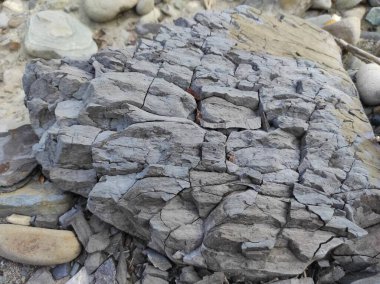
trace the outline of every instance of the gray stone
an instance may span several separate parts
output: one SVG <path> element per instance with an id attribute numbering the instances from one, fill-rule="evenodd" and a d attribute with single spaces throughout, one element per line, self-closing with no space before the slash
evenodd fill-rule
<path id="1" fill-rule="evenodd" d="M 378 7 L 375 7 L 371 8 L 369 12 L 368 12 L 366 16 L 366 20 L 372 24 L 372 25 L 376 26 L 380 25 L 380 8 Z"/>
<path id="2" fill-rule="evenodd" d="M 225 280 L 225 276 L 223 272 L 219 272 L 212 274 L 213 275 L 203 277 L 203 279 L 199 281 L 196 282 L 196 284 L 209 284 L 213 283 L 218 284 L 223 284 Z"/>
<path id="3" fill-rule="evenodd" d="M 53 168 L 50 172 L 49 176 L 51 180 L 55 185 L 57 187 L 62 190 L 71 192 L 87 197 L 89 193 L 97 182 L 96 171 L 92 169 L 86 170 L 75 170 L 60 168 Z"/>
<path id="4" fill-rule="evenodd" d="M 58 216 L 68 210 L 72 206 L 73 200 L 72 196 L 57 189 L 51 183 L 47 182 L 43 184 L 33 181 L 23 187 L 13 192 L 3 193 L 0 194 L 0 216 L 5 217 L 11 214 L 18 214 L 30 216 L 34 216 L 38 215 L 43 216 L 52 216 L 50 215 Z"/>
<path id="5" fill-rule="evenodd" d="M 110 243 L 110 239 L 108 231 L 103 231 L 101 232 L 90 236 L 86 247 L 86 251 L 89 253 L 93 253 L 98 251 L 102 251 L 107 248 Z"/>
<path id="6" fill-rule="evenodd" d="M 376 64 L 373 63 L 371 64 L 362 65 L 359 70 L 356 74 L 356 85 L 358 89 L 360 97 L 364 104 L 371 106 L 376 106 L 380 104 L 379 82 L 377 79 L 380 73 L 380 67 Z"/>
<path id="7" fill-rule="evenodd" d="M 97 44 L 93 41 L 91 31 L 74 17 L 61 11 L 48 10 L 39 12 L 31 16 L 28 27 L 25 39 L 25 47 L 27 52 L 32 56 L 45 58 L 47 59 L 65 57 L 88 58 L 97 51 Z"/>
<path id="8" fill-rule="evenodd" d="M 106 255 L 104 253 L 98 252 L 94 252 L 96 253 L 90 254 L 88 255 L 85 261 L 84 265 L 86 270 L 88 274 L 91 274 L 97 270 L 106 259 Z"/>
<path id="9" fill-rule="evenodd" d="M 166 257 L 150 249 L 149 249 L 145 251 L 145 252 L 149 261 L 153 264 L 154 267 L 158 268 L 163 271 L 165 271 L 169 270 L 172 266 L 172 265 Z"/>
<path id="10" fill-rule="evenodd" d="M 32 275 L 26 283 L 27 284 L 38 284 L 43 283 L 50 284 L 54 284 L 55 282 L 51 274 L 48 269 L 44 268 L 41 268 L 34 272 Z"/>
<path id="11" fill-rule="evenodd" d="M 89 240 L 92 235 L 92 231 L 87 221 L 84 216 L 83 212 L 79 209 L 73 208 L 71 210 L 67 212 L 59 218 L 60 223 L 62 227 L 72 226 L 78 237 L 78 238 L 83 246 L 86 247 L 88 244 Z"/>
<path id="12" fill-rule="evenodd" d="M 339 10 L 345 9 L 349 9 L 354 7 L 360 3 L 362 1 L 360 0 L 337 0 L 335 3 L 337 9 L 341 9 Z"/>
<path id="13" fill-rule="evenodd" d="M 51 271 L 52 274 L 54 279 L 57 280 L 61 279 L 69 275 L 71 270 L 70 263 L 64 263 L 66 264 L 61 264 L 54 267 Z"/>
<path id="14" fill-rule="evenodd" d="M 342 19 L 342 20 L 329 25 L 324 25 L 324 29 L 331 33 L 333 35 L 344 40 L 349 43 L 354 44 L 355 44 L 359 41 L 360 37 L 361 27 L 360 19 L 356 17 L 350 17 Z"/>
<path id="15" fill-rule="evenodd" d="M 0 192 L 9 192 L 21 187 L 28 181 L 35 170 L 37 164 L 32 152 L 32 146 L 37 142 L 37 138 L 30 125 L 25 125 L 16 129 L 12 129 L 5 133 L 0 133 Z"/>
<path id="16" fill-rule="evenodd" d="M 115 264 L 112 258 L 108 258 L 96 271 L 94 274 L 94 279 L 96 284 L 116 284 L 116 269 Z"/>
<path id="17" fill-rule="evenodd" d="M 138 0 L 119 0 L 111 2 L 107 2 L 96 0 L 86 0 L 83 4 L 84 11 L 90 19 L 96 22 L 104 22 L 109 21 L 113 19 L 120 13 L 128 10 L 132 8 L 137 4 Z"/>

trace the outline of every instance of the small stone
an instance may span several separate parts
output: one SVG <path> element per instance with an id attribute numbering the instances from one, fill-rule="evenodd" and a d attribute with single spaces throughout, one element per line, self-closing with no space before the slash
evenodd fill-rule
<path id="1" fill-rule="evenodd" d="M 85 267 L 84 267 L 68 281 L 64 284 L 87 284 L 91 283 L 89 274 L 88 273 Z"/>
<path id="2" fill-rule="evenodd" d="M 120 13 L 128 10 L 132 8 L 137 4 L 138 0 L 115 0 L 111 1 L 97 0 L 85 0 L 83 4 L 84 10 L 88 17 L 92 20 L 96 22 L 104 22 L 109 21 L 113 19 Z"/>
<path id="3" fill-rule="evenodd" d="M 154 0 L 139 0 L 138 4 L 137 2 L 136 10 L 137 14 L 141 15 L 145 15 L 152 11 L 154 8 Z"/>
<path id="4" fill-rule="evenodd" d="M 102 264 L 97 270 L 94 275 L 95 281 L 96 284 L 116 284 L 116 269 L 115 264 L 112 258 L 110 258 Z"/>
<path id="5" fill-rule="evenodd" d="M 91 30 L 85 26 L 74 17 L 61 11 L 46 10 L 37 13 L 31 16 L 28 27 L 25 39 L 25 48 L 30 55 L 47 59 L 65 57 L 84 58 L 88 58 L 97 51 L 97 44 L 93 41 Z"/>
<path id="6" fill-rule="evenodd" d="M 55 282 L 50 272 L 46 268 L 43 268 L 39 269 L 35 272 L 33 274 L 26 283 L 27 284 L 55 284 Z"/>
<path id="7" fill-rule="evenodd" d="M 100 252 L 96 252 L 96 253 L 91 254 L 86 258 L 84 266 L 85 266 L 86 271 L 90 274 L 91 274 L 103 263 L 106 258 L 105 254 L 104 254 Z"/>
<path id="8" fill-rule="evenodd" d="M 172 266 L 172 265 L 168 259 L 164 256 L 151 249 L 147 249 L 145 252 L 147 255 L 148 259 L 153 265 L 155 267 L 163 271 L 165 271 L 169 270 Z"/>
<path id="9" fill-rule="evenodd" d="M 370 10 L 366 16 L 366 20 L 373 25 L 377 26 L 380 25 L 380 7 L 374 7 L 370 9 Z"/>
<path id="10" fill-rule="evenodd" d="M 380 105 L 380 66 L 374 63 L 362 65 L 356 75 L 356 85 L 359 92 L 360 97 L 364 104 L 370 106 L 375 106 Z"/>
<path id="11" fill-rule="evenodd" d="M 140 18 L 139 24 L 147 24 L 158 23 L 159 21 L 160 16 L 161 18 L 161 13 L 160 9 L 156 8 L 155 7 L 152 11 L 145 15 Z"/>
<path id="12" fill-rule="evenodd" d="M 223 284 L 225 280 L 225 276 L 223 272 L 217 272 L 213 274 L 208 276 L 203 277 L 203 279 L 195 283 L 196 284 Z"/>
<path id="13" fill-rule="evenodd" d="M 369 4 L 373 7 L 379 7 L 380 5 L 380 0 L 369 0 Z"/>
<path id="14" fill-rule="evenodd" d="M 330 0 L 313 0 L 312 3 L 312 4 L 311 8 L 314 9 L 319 9 L 326 10 L 330 9 L 332 5 L 332 1 Z"/>
<path id="15" fill-rule="evenodd" d="M 92 234 L 92 231 L 87 221 L 84 216 L 83 212 L 79 209 L 73 208 L 71 210 L 67 212 L 59 218 L 59 221 L 64 228 L 68 227 L 70 225 L 72 226 L 79 240 L 85 248 L 87 246 L 89 239 Z"/>
<path id="16" fill-rule="evenodd" d="M 61 279 L 69 275 L 70 273 L 71 268 L 69 263 L 63 263 L 65 264 L 61 264 L 54 267 L 51 271 L 52 274 L 54 279 L 57 280 Z"/>
<path id="17" fill-rule="evenodd" d="M 13 261 L 25 264 L 36 265 L 45 265 L 43 266 L 55 265 L 69 262 L 77 257 L 81 250 L 80 244 L 73 233 L 71 231 L 46 229 L 24 226 L 5 224 L 0 224 L 0 256 Z"/>
<path id="18" fill-rule="evenodd" d="M 107 247 L 110 243 L 110 240 L 108 230 L 93 235 L 91 236 L 90 237 L 86 247 L 86 251 L 89 253 L 98 252 L 96 251 L 101 251 L 107 248 Z"/>
<path id="19" fill-rule="evenodd" d="M 6 221 L 9 223 L 17 225 L 21 225 L 28 226 L 30 225 L 32 221 L 32 217 L 23 215 L 13 214 L 11 215 L 6 217 Z"/>
<path id="20" fill-rule="evenodd" d="M 194 283 L 200 281 L 201 279 L 195 270 L 193 266 L 189 266 L 182 268 L 180 276 L 180 281 L 186 283 Z"/>
<path id="21" fill-rule="evenodd" d="M 361 2 L 363 1 L 359 0 L 336 0 L 335 3 L 336 8 L 339 10 L 349 9 L 354 7 L 360 3 Z"/>
<path id="22" fill-rule="evenodd" d="M 338 22 L 325 26 L 324 25 L 324 29 L 332 34 L 332 35 L 344 40 L 349 43 L 354 44 L 355 44 L 359 41 L 360 37 L 361 29 L 361 23 L 359 18 L 355 17 L 348 17 L 350 18 L 345 18 Z"/>

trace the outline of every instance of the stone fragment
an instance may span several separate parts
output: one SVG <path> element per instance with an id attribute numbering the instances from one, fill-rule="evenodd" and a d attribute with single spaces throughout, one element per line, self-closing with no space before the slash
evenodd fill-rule
<path id="1" fill-rule="evenodd" d="M 365 236 L 368 234 L 367 231 L 361 228 L 352 222 L 345 218 L 341 217 L 336 217 L 334 216 L 325 226 L 326 230 L 339 234 L 342 236 L 346 236 L 350 238 L 356 238 Z"/>
<path id="2" fill-rule="evenodd" d="M 51 274 L 47 268 L 41 268 L 34 272 L 32 275 L 26 283 L 27 284 L 39 284 L 43 283 L 50 284 L 54 284 L 55 282 Z"/>
<path id="3" fill-rule="evenodd" d="M 37 143 L 37 138 L 30 125 L 24 125 L 14 129 L 7 129 L 8 132 L 0 133 L 0 192 L 9 192 L 21 187 L 27 183 L 34 171 L 37 165 L 37 163 L 32 153 L 32 148 L 33 144 Z"/>
<path id="4" fill-rule="evenodd" d="M 348 9 L 352 8 L 359 4 L 362 1 L 360 0 L 338 0 L 334 2 L 337 9 L 341 10 Z"/>
<path id="5" fill-rule="evenodd" d="M 94 274 L 94 277 L 95 283 L 104 284 L 116 284 L 116 269 L 115 264 L 112 258 L 108 258 L 96 271 Z"/>
<path id="6" fill-rule="evenodd" d="M 91 283 L 90 278 L 87 271 L 85 267 L 83 267 L 79 272 L 75 274 L 72 278 L 65 283 L 66 284 L 87 284 Z"/>
<path id="7" fill-rule="evenodd" d="M 102 251 L 107 248 L 110 243 L 110 240 L 108 231 L 104 231 L 90 236 L 86 247 L 86 251 L 89 253 L 93 253 L 98 251 Z"/>
<path id="8" fill-rule="evenodd" d="M 231 128 L 250 129 L 259 129 L 261 126 L 261 118 L 256 115 L 254 111 L 246 107 L 240 106 L 235 105 L 223 99 L 216 97 L 212 97 L 202 100 L 200 110 L 201 116 L 201 125 L 204 127 L 214 129 L 227 129 Z"/>
<path id="9" fill-rule="evenodd" d="M 69 226 L 69 225 L 72 226 L 79 240 L 84 247 L 87 247 L 89 240 L 93 233 L 87 221 L 84 216 L 83 212 L 79 209 L 73 208 L 71 210 L 67 212 L 59 218 L 60 224 L 65 228 Z"/>
<path id="10" fill-rule="evenodd" d="M 85 261 L 84 265 L 86 270 L 88 274 L 91 274 L 97 270 L 100 266 L 106 259 L 107 258 L 105 254 L 101 252 L 96 252 L 92 254 L 90 254 L 88 255 Z"/>
<path id="11" fill-rule="evenodd" d="M 46 266 L 60 264 L 68 262 L 72 260 L 78 256 L 81 250 L 80 245 L 75 236 L 71 231 L 45 229 L 23 226 L 16 225 L 0 224 L 0 256 L 16 262 L 33 265 L 42 265 Z"/>
<path id="12" fill-rule="evenodd" d="M 172 265 L 169 261 L 165 256 L 161 255 L 153 250 L 149 249 L 145 251 L 149 261 L 153 264 L 154 267 L 158 268 L 163 271 L 165 271 L 169 270 L 172 266 Z"/>
<path id="13" fill-rule="evenodd" d="M 63 263 L 65 264 L 60 264 L 54 267 L 51 271 L 52 274 L 54 279 L 57 280 L 61 279 L 68 276 L 70 273 L 71 268 L 70 263 Z"/>
<path id="14" fill-rule="evenodd" d="M 225 280 L 225 276 L 223 272 L 217 272 L 213 274 L 212 275 L 203 277 L 203 279 L 199 281 L 196 282 L 196 284 L 209 284 L 213 283 L 218 284 L 223 284 Z"/>
<path id="15" fill-rule="evenodd" d="M 9 223 L 17 225 L 21 225 L 28 226 L 30 225 L 32 221 L 32 217 L 23 215 L 13 214 L 11 215 L 6 217 L 6 221 Z"/>
<path id="16" fill-rule="evenodd" d="M 361 28 L 360 19 L 356 17 L 348 17 L 350 18 L 345 18 L 340 21 L 327 25 L 324 26 L 324 29 L 329 32 L 336 37 L 337 37 L 344 40 L 349 43 L 354 45 L 359 41 L 360 37 Z"/>
<path id="17" fill-rule="evenodd" d="M 92 34 L 90 30 L 75 18 L 61 11 L 46 10 L 37 13 L 31 16 L 28 27 L 25 39 L 25 47 L 28 53 L 33 56 L 49 59 L 54 58 L 68 57 L 81 58 L 88 58 L 97 51 L 97 47 L 92 38 Z"/>
<path id="18" fill-rule="evenodd" d="M 104 22 L 109 21 L 113 19 L 120 13 L 128 10 L 132 8 L 137 4 L 138 0 L 119 0 L 111 2 L 105 2 L 101 0 L 87 0 L 83 2 L 83 7 L 85 12 L 90 19 L 96 22 Z"/>
<path id="19" fill-rule="evenodd" d="M 86 170 L 76 170 L 60 168 L 51 168 L 49 175 L 50 179 L 58 189 L 65 191 L 68 191 L 87 197 L 89 193 L 97 182 L 96 171 L 92 169 Z"/>

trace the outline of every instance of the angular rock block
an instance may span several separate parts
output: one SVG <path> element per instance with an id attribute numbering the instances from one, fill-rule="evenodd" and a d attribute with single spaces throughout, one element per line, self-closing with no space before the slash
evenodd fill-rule
<path id="1" fill-rule="evenodd" d="M 356 89 L 342 65 L 339 49 L 330 35 L 293 16 L 271 17 L 247 6 L 241 6 L 225 12 L 197 14 L 191 26 L 169 26 L 162 28 L 154 40 L 142 39 L 136 49 L 122 51 L 104 50 L 87 61 L 33 62 L 27 66 L 24 82 L 32 124 L 41 141 L 35 146 L 37 158 L 46 174 L 57 187 L 88 196 L 88 208 L 101 219 L 130 234 L 145 240 L 150 248 L 164 255 L 175 263 L 222 271 L 230 277 L 255 281 L 290 278 L 299 275 L 314 261 L 322 259 L 341 244 L 353 246 L 355 256 L 360 254 L 361 245 L 354 240 L 365 236 L 369 227 L 379 224 L 378 200 L 380 164 L 380 148 L 371 141 L 373 133 L 359 100 Z M 340 260 L 348 249 L 344 247 L 333 256 Z"/>

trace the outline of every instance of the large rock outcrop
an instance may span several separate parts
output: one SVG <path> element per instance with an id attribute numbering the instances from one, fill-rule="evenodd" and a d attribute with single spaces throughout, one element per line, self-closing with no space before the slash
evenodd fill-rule
<path id="1" fill-rule="evenodd" d="M 153 40 L 142 39 L 136 48 L 123 51 L 103 50 L 87 61 L 60 60 L 48 62 L 37 60 L 27 66 L 24 83 L 32 125 L 41 142 L 33 148 L 44 173 L 56 187 L 88 197 L 88 208 L 101 219 L 130 234 L 145 240 L 149 247 L 165 255 L 174 262 L 224 272 L 237 279 L 266 280 L 277 277 L 286 278 L 300 274 L 313 262 L 324 258 L 335 248 L 344 243 L 335 254 L 336 261 L 357 243 L 353 240 L 366 236 L 380 220 L 377 204 L 379 196 L 380 147 L 371 140 L 373 133 L 354 86 L 341 64 L 339 48 L 328 34 L 295 17 L 280 15 L 272 18 L 246 5 L 221 13 L 204 13 L 196 15 L 194 20 L 178 20 L 176 26 L 163 27 Z M 360 254 L 360 245 L 356 245 L 355 254 Z"/>

